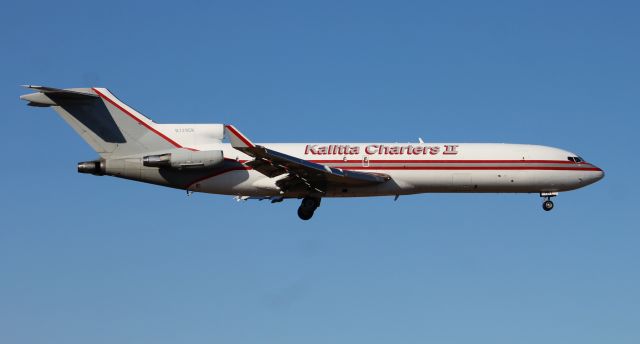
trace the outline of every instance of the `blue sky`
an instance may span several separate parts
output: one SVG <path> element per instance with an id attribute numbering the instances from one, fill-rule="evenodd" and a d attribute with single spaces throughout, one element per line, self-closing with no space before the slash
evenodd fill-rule
<path id="1" fill-rule="evenodd" d="M 0 244 L 0 343 L 426 343 L 637 343 L 640 339 L 640 235 L 637 228 L 638 112 L 640 101 L 640 26 L 637 1 L 533 1 L 377 2 L 373 1 L 91 2 L 12 1 L 0 13 L 0 93 L 3 155 Z M 233 123 L 255 141 L 399 141 L 463 141 L 537 143 L 573 150 L 607 171 L 604 181 L 557 197 L 554 211 L 543 213 L 538 195 L 422 195 L 400 198 L 326 199 L 312 220 L 304 223 L 295 216 L 298 201 L 237 203 L 227 196 L 197 194 L 187 198 L 184 192 L 110 178 L 76 174 L 76 163 L 97 156 L 52 110 L 28 108 L 18 98 L 25 83 L 65 87 L 104 86 L 157 122 Z"/>

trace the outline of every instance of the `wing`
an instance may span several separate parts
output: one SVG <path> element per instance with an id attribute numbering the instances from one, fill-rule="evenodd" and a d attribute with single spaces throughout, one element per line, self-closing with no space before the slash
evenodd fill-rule
<path id="1" fill-rule="evenodd" d="M 284 191 L 290 191 L 302 189 L 323 193 L 330 187 L 357 186 L 373 185 L 383 183 L 391 179 L 389 175 L 378 173 L 367 173 L 335 168 L 301 159 L 259 145 L 255 145 L 232 125 L 225 125 L 225 131 L 233 147 L 255 159 L 244 164 L 271 178 L 287 174 L 275 183 Z"/>

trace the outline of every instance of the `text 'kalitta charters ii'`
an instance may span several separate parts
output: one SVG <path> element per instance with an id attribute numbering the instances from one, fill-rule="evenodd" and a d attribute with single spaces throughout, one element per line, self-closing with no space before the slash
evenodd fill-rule
<path id="1" fill-rule="evenodd" d="M 364 146 L 340 145 L 335 145 L 306 145 L 305 150 L 305 155 L 358 155 L 362 153 L 369 155 L 436 155 L 440 154 L 449 155 L 454 155 L 458 154 L 458 145 L 429 146 L 417 145 L 393 145 L 375 144 Z"/>

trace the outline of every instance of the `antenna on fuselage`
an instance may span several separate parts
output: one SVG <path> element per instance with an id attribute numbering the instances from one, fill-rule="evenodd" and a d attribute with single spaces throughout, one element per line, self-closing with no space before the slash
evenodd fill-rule
<path id="1" fill-rule="evenodd" d="M 419 142 L 420 144 L 424 144 L 424 142 L 422 138 L 420 137 L 418 137 Z"/>

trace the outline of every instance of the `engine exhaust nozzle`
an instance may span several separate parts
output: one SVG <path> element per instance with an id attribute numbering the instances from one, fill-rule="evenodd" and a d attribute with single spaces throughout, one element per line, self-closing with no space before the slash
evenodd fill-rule
<path id="1" fill-rule="evenodd" d="M 104 165 L 101 160 L 94 160 L 96 161 L 79 162 L 77 166 L 78 173 L 83 173 L 96 175 L 100 176 L 104 175 L 104 171 L 103 167 Z"/>

